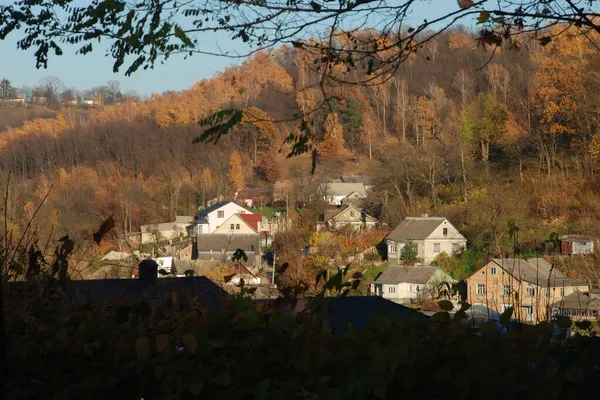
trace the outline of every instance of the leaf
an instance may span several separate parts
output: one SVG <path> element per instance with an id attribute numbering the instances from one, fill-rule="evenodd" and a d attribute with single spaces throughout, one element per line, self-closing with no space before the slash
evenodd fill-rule
<path id="1" fill-rule="evenodd" d="M 451 301 L 447 300 L 440 300 L 442 301 L 438 301 L 438 304 L 441 309 L 445 311 L 452 311 L 454 307 L 454 306 Z"/>
<path id="2" fill-rule="evenodd" d="M 575 322 L 575 326 L 579 329 L 584 330 L 589 330 L 591 327 L 591 321 L 583 320 L 581 321 L 579 321 Z"/>
<path id="3" fill-rule="evenodd" d="M 501 315 L 499 319 L 499 321 L 503 326 L 507 326 L 512 316 L 513 312 L 513 307 L 508 307 Z"/>
<path id="4" fill-rule="evenodd" d="M 310 4 L 313 10 L 317 12 L 321 11 L 322 7 L 321 5 L 313 1 Z"/>
<path id="5" fill-rule="evenodd" d="M 267 394 L 268 389 L 272 381 L 268 378 L 258 384 L 256 388 L 254 398 L 255 400 L 259 400 L 265 397 Z"/>
<path id="6" fill-rule="evenodd" d="M 571 328 L 572 324 L 572 322 L 570 318 L 565 316 L 558 316 L 555 321 L 558 327 L 559 327 L 563 329 L 567 329 Z"/>
<path id="7" fill-rule="evenodd" d="M 572 383 L 579 384 L 583 381 L 583 377 L 584 373 L 582 368 L 574 366 L 572 366 L 566 369 L 564 376 L 566 380 Z"/>
<path id="8" fill-rule="evenodd" d="M 215 378 L 214 377 L 214 382 L 221 386 L 226 387 L 230 385 L 231 383 L 231 375 L 227 373 L 224 373 Z"/>
<path id="9" fill-rule="evenodd" d="M 137 338 L 134 345 L 135 351 L 137 357 L 140 358 L 146 357 L 149 353 L 149 349 L 150 341 L 147 337 L 140 337 L 138 338 Z"/>
<path id="10" fill-rule="evenodd" d="M 458 0 L 458 4 L 461 9 L 465 9 L 469 8 L 473 6 L 473 1 L 471 0 Z"/>
<path id="11" fill-rule="evenodd" d="M 113 217 L 114 216 L 109 216 L 101 225 L 99 229 L 96 233 L 93 234 L 93 240 L 97 243 L 95 244 L 99 245 L 104 236 L 113 228 L 114 228 L 115 224 Z"/>
<path id="12" fill-rule="evenodd" d="M 58 330 L 55 335 L 58 340 L 62 341 L 66 341 L 68 337 L 68 333 L 66 329 L 65 328 L 61 328 L 63 329 Z"/>
<path id="13" fill-rule="evenodd" d="M 202 392 L 203 388 L 203 384 L 200 382 L 195 382 L 197 383 L 193 383 L 189 386 L 188 390 L 191 394 L 196 396 L 200 394 Z"/>
<path id="14" fill-rule="evenodd" d="M 225 344 L 222 340 L 218 340 L 214 339 L 216 340 L 211 340 L 207 343 L 209 343 L 211 347 L 216 348 L 222 348 L 226 345 Z"/>
<path id="15" fill-rule="evenodd" d="M 487 22 L 490 18 L 490 13 L 486 11 L 482 11 L 477 18 L 477 23 L 479 23 L 479 24 Z"/>
<path id="16" fill-rule="evenodd" d="M 198 346 L 198 342 L 196 337 L 193 333 L 189 333 L 185 335 L 182 338 L 183 343 L 186 349 L 193 354 L 195 354 L 197 350 Z"/>
<path id="17" fill-rule="evenodd" d="M 552 38 L 548 36 L 547 36 L 539 39 L 539 43 L 543 46 L 545 46 L 549 44 L 552 40 Z"/>
<path id="18" fill-rule="evenodd" d="M 243 259 L 245 263 L 246 262 L 248 261 L 248 257 L 243 249 L 241 249 L 237 248 L 232 257 L 232 259 L 234 262 Z"/>
<path id="19" fill-rule="evenodd" d="M 166 334 L 161 334 L 156 336 L 156 346 L 157 350 L 159 353 L 165 350 L 167 347 L 170 341 L 170 335 Z"/>
<path id="20" fill-rule="evenodd" d="M 479 325 L 478 331 L 482 333 L 487 335 L 491 335 L 496 333 L 498 332 L 498 328 L 497 324 L 493 321 L 487 321 Z"/>

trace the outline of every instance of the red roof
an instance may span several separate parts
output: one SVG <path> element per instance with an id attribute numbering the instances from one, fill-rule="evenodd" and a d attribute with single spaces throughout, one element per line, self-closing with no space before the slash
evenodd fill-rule
<path id="1" fill-rule="evenodd" d="M 258 231 L 258 223 L 262 221 L 262 215 L 258 214 L 255 214 L 245 213 L 243 214 L 239 214 L 242 219 L 251 227 L 256 231 Z"/>

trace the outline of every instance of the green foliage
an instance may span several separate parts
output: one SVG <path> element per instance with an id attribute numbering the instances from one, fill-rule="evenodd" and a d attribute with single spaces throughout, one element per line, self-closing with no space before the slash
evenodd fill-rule
<path id="1" fill-rule="evenodd" d="M 339 105 L 333 109 L 339 114 L 339 121 L 343 128 L 343 132 L 344 138 L 350 149 L 355 150 L 360 142 L 360 129 L 363 123 L 362 116 L 363 112 L 359 101 L 353 97 L 350 97 L 344 106 Z"/>
<path id="2" fill-rule="evenodd" d="M 459 281 L 469 276 L 476 270 L 478 262 L 481 256 L 481 253 L 475 250 L 470 249 L 466 249 L 458 256 L 452 256 L 445 253 L 442 253 L 438 255 L 432 264 L 436 265 L 448 273 L 453 278 Z"/>
<path id="3" fill-rule="evenodd" d="M 402 248 L 400 256 L 401 261 L 405 265 L 414 265 L 418 260 L 418 249 L 417 245 L 413 242 L 409 240 Z"/>

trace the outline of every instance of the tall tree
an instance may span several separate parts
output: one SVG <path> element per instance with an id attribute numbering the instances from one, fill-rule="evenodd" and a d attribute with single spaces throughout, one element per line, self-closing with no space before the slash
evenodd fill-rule
<path id="1" fill-rule="evenodd" d="M 12 87 L 11 83 L 8 79 L 4 78 L 0 81 L 0 100 L 9 100 L 11 95 Z"/>
<path id="2" fill-rule="evenodd" d="M 240 154 L 236 151 L 233 151 L 230 156 L 229 163 L 229 171 L 228 175 L 231 186 L 234 192 L 237 192 L 245 186 L 245 182 L 244 171 Z"/>

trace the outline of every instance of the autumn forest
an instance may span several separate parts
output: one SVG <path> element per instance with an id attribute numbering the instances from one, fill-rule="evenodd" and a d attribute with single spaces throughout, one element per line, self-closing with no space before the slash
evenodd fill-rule
<path id="1" fill-rule="evenodd" d="M 260 187 L 272 191 L 275 182 L 284 178 L 295 181 L 291 204 L 305 203 L 318 184 L 343 174 L 370 174 L 377 182 L 367 201 L 367 211 L 391 227 L 408 215 L 444 215 L 451 219 L 475 247 L 493 254 L 513 251 L 508 226 L 519 224 L 522 251 L 535 251 L 551 232 L 599 234 L 600 192 L 597 176 L 599 150 L 600 52 L 593 46 L 600 38 L 583 36 L 569 30 L 547 44 L 523 34 L 495 49 L 480 45 L 467 29 L 456 28 L 436 36 L 406 60 L 394 74 L 379 75 L 372 86 L 347 84 L 371 72 L 364 68 L 335 70 L 340 80 L 322 74 L 316 66 L 317 54 L 301 48 L 281 47 L 268 54 L 259 52 L 238 66 L 232 67 L 181 92 L 159 93 L 144 101 L 132 100 L 87 110 L 58 105 L 39 117 L 6 127 L 0 138 L 0 164 L 2 192 L 7 193 L 7 221 L 15 239 L 31 220 L 41 244 L 68 234 L 89 254 L 101 251 L 86 242 L 102 220 L 113 214 L 117 224 L 106 247 L 123 241 L 127 233 L 138 231 L 141 224 L 173 220 L 176 215 L 192 215 L 196 209 L 217 196 L 228 198 L 241 187 Z M 198 122 L 223 109 L 240 109 L 243 116 L 236 126 L 217 140 L 196 141 L 208 127 Z M 285 138 L 309 131 L 313 138 L 306 153 L 288 157 L 293 144 Z M 316 221 L 307 212 L 294 214 L 298 226 L 309 228 Z M 25 105 L 3 105 L 0 118 L 6 118 Z M 313 172 L 313 150 L 316 164 Z"/>

